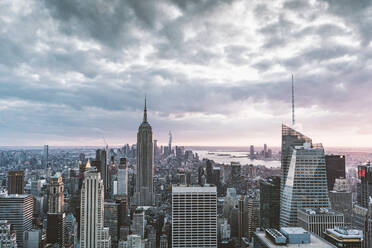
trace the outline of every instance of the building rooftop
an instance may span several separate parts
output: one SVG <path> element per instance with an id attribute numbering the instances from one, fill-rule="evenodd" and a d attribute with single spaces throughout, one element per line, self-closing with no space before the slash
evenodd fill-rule
<path id="1" fill-rule="evenodd" d="M 288 234 L 306 234 L 309 232 L 304 229 L 300 227 L 283 227 L 279 230 Z"/>
<path id="2" fill-rule="evenodd" d="M 339 240 L 346 239 L 363 239 L 363 233 L 361 230 L 342 228 L 344 227 L 335 227 L 337 228 L 327 229 L 326 232 L 327 234 Z"/>
<path id="3" fill-rule="evenodd" d="M 209 186 L 207 185 L 203 187 L 199 185 L 189 185 L 191 186 L 181 185 L 182 186 L 173 185 L 172 187 L 172 191 L 173 193 L 196 192 L 205 192 L 216 193 L 217 191 L 216 187 L 214 186 Z"/>
<path id="4" fill-rule="evenodd" d="M 306 244 L 295 244 L 277 245 L 267 238 L 266 235 L 264 231 L 258 231 L 260 232 L 255 232 L 255 236 L 260 239 L 262 243 L 264 243 L 267 247 L 272 248 L 283 248 L 287 247 L 292 248 L 335 248 L 337 247 L 333 245 L 324 240 L 319 237 L 312 234 L 311 235 L 310 240 L 311 238 L 311 242 Z M 304 230 L 301 228 L 297 229 L 296 227 L 293 231 L 296 232 L 300 232 L 300 229 Z"/>
<path id="5" fill-rule="evenodd" d="M 330 208 L 303 208 L 298 211 L 301 211 L 307 213 L 305 214 L 314 215 L 341 215 L 343 214 L 339 212 Z"/>
<path id="6" fill-rule="evenodd" d="M 0 198 L 26 198 L 32 195 L 29 194 L 2 194 L 1 193 Z"/>

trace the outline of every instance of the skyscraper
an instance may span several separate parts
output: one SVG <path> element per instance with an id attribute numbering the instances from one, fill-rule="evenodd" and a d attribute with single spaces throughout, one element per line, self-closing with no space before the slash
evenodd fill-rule
<path id="1" fill-rule="evenodd" d="M 105 242 L 108 230 L 104 230 L 104 185 L 99 172 L 92 169 L 86 172 L 85 171 L 84 179 L 81 191 L 81 195 L 80 234 L 80 247 L 84 248 L 105 247 L 106 242 Z"/>
<path id="2" fill-rule="evenodd" d="M 213 170 L 212 161 L 210 160 L 206 160 L 206 183 L 211 184 L 213 183 Z"/>
<path id="3" fill-rule="evenodd" d="M 127 195 L 128 193 L 128 168 L 126 158 L 121 158 L 120 161 L 118 168 L 117 180 L 118 182 L 118 189 L 117 194 L 120 195 Z"/>
<path id="4" fill-rule="evenodd" d="M 152 129 L 151 125 L 147 121 L 147 113 L 146 98 L 145 103 L 143 121 L 140 126 L 137 135 L 137 163 L 136 186 L 136 197 L 138 206 L 148 206 L 153 205 L 154 200 L 153 179 L 154 171 L 153 140 Z"/>
<path id="5" fill-rule="evenodd" d="M 8 194 L 23 194 L 24 192 L 24 171 L 8 171 Z"/>
<path id="6" fill-rule="evenodd" d="M 169 133 L 169 145 L 168 143 L 169 154 L 172 154 L 172 134 L 170 130 Z"/>
<path id="7" fill-rule="evenodd" d="M 172 186 L 172 218 L 173 222 L 172 227 L 172 248 L 178 248 L 217 247 L 217 192 L 216 187 L 184 186 Z"/>
<path id="8" fill-rule="evenodd" d="M 51 244 L 56 244 L 60 247 L 64 247 L 65 214 L 63 213 L 64 195 L 64 185 L 61 176 L 57 175 L 50 178 L 50 181 L 48 187 L 48 204 L 47 227 L 47 242 Z"/>
<path id="9" fill-rule="evenodd" d="M 254 159 L 255 151 L 254 152 L 254 147 L 252 144 L 250 147 L 250 159 Z"/>
<path id="10" fill-rule="evenodd" d="M 327 175 L 328 189 L 329 190 L 333 190 L 334 183 L 336 178 L 345 178 L 345 156 L 343 155 L 325 155 L 325 159 Z"/>
<path id="11" fill-rule="evenodd" d="M 280 214 L 280 226 L 296 226 L 297 222 L 297 212 L 299 208 L 330 208 L 328 193 L 325 160 L 324 150 L 321 144 L 312 144 L 312 140 L 295 130 L 283 125 L 282 128 L 282 169 L 281 195 Z"/>
<path id="12" fill-rule="evenodd" d="M 358 204 L 364 208 L 368 208 L 369 201 L 369 197 L 371 197 L 372 195 L 372 166 L 370 162 L 358 166 L 358 176 L 360 180 L 360 184 L 358 188 L 357 196 Z"/>
<path id="13" fill-rule="evenodd" d="M 101 177 L 103 181 L 105 191 L 107 194 L 106 193 L 107 197 L 109 194 L 107 193 L 111 185 L 110 184 L 108 169 L 107 156 L 107 150 L 105 149 L 100 149 L 96 150 L 96 162 L 95 162 L 97 169 L 101 174 Z"/>
<path id="14" fill-rule="evenodd" d="M 44 168 L 47 168 L 48 167 L 49 153 L 49 147 L 48 145 L 44 145 L 43 157 L 43 161 L 42 161 Z"/>
<path id="15" fill-rule="evenodd" d="M 279 228 L 280 218 L 280 177 L 272 177 L 260 182 L 260 227 L 265 228 Z"/>
<path id="16" fill-rule="evenodd" d="M 0 195 L 0 220 L 7 220 L 12 226 L 16 232 L 16 236 L 17 248 L 24 248 L 24 238 L 23 236 L 24 232 L 28 231 L 32 229 L 33 209 L 33 199 L 32 195 L 28 195 L 24 194 L 20 195 L 11 194 L 9 195 Z"/>

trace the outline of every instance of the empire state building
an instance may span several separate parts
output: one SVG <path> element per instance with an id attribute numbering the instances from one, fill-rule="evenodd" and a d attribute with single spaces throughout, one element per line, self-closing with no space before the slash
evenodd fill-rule
<path id="1" fill-rule="evenodd" d="M 150 125 L 147 121 L 147 113 L 146 100 L 145 98 L 144 114 L 143 121 L 139 127 L 137 135 L 137 163 L 136 186 L 136 194 L 137 206 L 149 206 L 153 205 L 154 199 L 153 181 L 154 169 L 154 163 L 152 127 Z"/>

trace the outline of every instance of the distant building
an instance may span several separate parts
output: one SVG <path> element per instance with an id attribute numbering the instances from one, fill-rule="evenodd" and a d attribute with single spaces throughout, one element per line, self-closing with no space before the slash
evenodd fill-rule
<path id="1" fill-rule="evenodd" d="M 329 191 L 329 195 L 331 206 L 331 208 L 335 210 L 344 214 L 345 225 L 346 224 L 351 224 L 352 203 L 352 192 L 350 191 L 347 179 L 336 179 L 335 182 L 333 190 Z"/>
<path id="2" fill-rule="evenodd" d="M 48 145 L 44 145 L 43 156 L 42 163 L 45 169 L 46 168 L 48 167 L 49 157 L 49 147 Z"/>
<path id="3" fill-rule="evenodd" d="M 306 208 L 308 209 L 298 209 L 298 226 L 303 228 L 306 230 L 316 234 L 322 238 L 324 231 L 327 229 L 338 227 L 344 227 L 344 218 L 343 214 L 331 209 L 324 208 L 316 209 Z"/>
<path id="4" fill-rule="evenodd" d="M 24 194 L 24 171 L 8 171 L 8 194 Z"/>
<path id="5" fill-rule="evenodd" d="M 335 246 L 329 243 L 323 239 L 317 236 L 310 233 L 302 228 L 296 227 L 286 227 L 279 230 L 275 229 L 267 229 L 264 231 L 259 231 L 254 233 L 253 241 L 252 243 L 254 248 L 278 248 L 282 247 L 295 248 L 301 247 L 302 248 L 335 248 Z"/>
<path id="6" fill-rule="evenodd" d="M 64 184 L 61 176 L 57 175 L 50 178 L 50 181 L 48 187 L 48 212 L 51 213 L 62 213 L 63 211 L 64 197 Z"/>
<path id="7" fill-rule="evenodd" d="M 327 229 L 324 234 L 325 239 L 330 243 L 337 247 L 342 248 L 362 248 L 363 234 L 361 230 L 349 229 L 340 227 L 336 227 L 338 228 Z"/>
<path id="8" fill-rule="evenodd" d="M 104 190 L 106 194 L 106 199 L 109 195 L 108 193 L 111 186 L 110 184 L 108 166 L 108 156 L 107 149 L 97 149 L 96 152 L 96 157 L 95 164 L 98 171 L 100 172 L 102 180 L 103 180 Z"/>
<path id="9" fill-rule="evenodd" d="M 203 247 L 217 247 L 217 192 L 216 187 L 184 186 L 172 186 L 172 248 L 186 247 L 190 248 Z"/>
<path id="10" fill-rule="evenodd" d="M 111 201 L 105 201 L 104 204 L 104 227 L 110 228 L 109 229 L 109 233 L 111 237 L 112 241 L 113 244 L 117 244 L 118 240 L 119 232 L 119 224 L 120 220 L 119 211 L 120 204 L 119 202 Z"/>
<path id="11" fill-rule="evenodd" d="M 210 160 L 206 160 L 206 183 L 209 184 L 213 184 L 213 168 L 212 161 Z"/>
<path id="12" fill-rule="evenodd" d="M 231 162 L 231 183 L 234 187 L 238 189 L 240 187 L 241 179 L 241 166 L 239 162 Z"/>
<path id="13" fill-rule="evenodd" d="M 280 225 L 284 227 L 297 225 L 297 210 L 300 208 L 330 208 L 328 193 L 326 170 L 324 155 L 324 150 L 321 144 L 313 144 L 311 139 L 283 124 L 282 129 L 282 170 L 281 193 L 280 216 Z"/>
<path id="14" fill-rule="evenodd" d="M 345 178 L 345 156 L 343 155 L 325 155 L 325 159 L 327 176 L 328 190 L 332 190 L 334 185 L 335 179 L 338 178 Z"/>
<path id="15" fill-rule="evenodd" d="M 252 144 L 250 147 L 250 159 L 254 159 L 255 158 L 255 154 L 254 147 Z"/>
<path id="16" fill-rule="evenodd" d="M 279 228 L 280 220 L 280 177 L 272 177 L 260 182 L 260 227 L 265 228 Z"/>
<path id="17" fill-rule="evenodd" d="M 16 232 L 17 247 L 20 248 L 26 247 L 24 245 L 24 239 L 23 234 L 27 231 L 32 230 L 33 208 L 34 203 L 32 195 L 24 195 L 26 194 L 18 195 L 12 194 L 10 195 L 0 195 L 0 220 L 7 220 L 12 226 Z"/>

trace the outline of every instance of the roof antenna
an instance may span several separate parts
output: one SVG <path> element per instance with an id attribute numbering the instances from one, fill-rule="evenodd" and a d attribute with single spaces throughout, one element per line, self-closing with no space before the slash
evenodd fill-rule
<path id="1" fill-rule="evenodd" d="M 294 88 L 293 73 L 292 75 L 292 126 L 296 125 L 295 124 L 295 111 L 294 96 Z"/>

